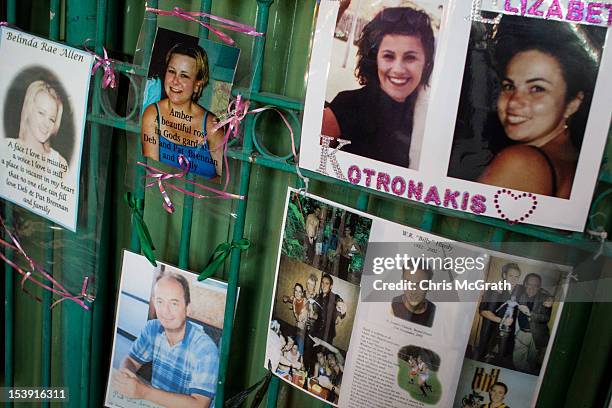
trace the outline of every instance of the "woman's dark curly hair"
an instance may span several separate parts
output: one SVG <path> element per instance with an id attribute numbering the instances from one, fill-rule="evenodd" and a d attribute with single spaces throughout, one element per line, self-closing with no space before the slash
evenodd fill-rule
<path id="1" fill-rule="evenodd" d="M 358 80 L 361 85 L 378 82 L 377 67 L 377 52 L 385 35 L 399 35 L 414 36 L 420 39 L 425 55 L 425 65 L 421 79 L 421 84 L 428 85 L 433 68 L 433 60 L 435 47 L 434 42 L 434 37 L 430 18 L 425 12 L 406 7 L 383 8 L 364 28 L 357 42 L 358 49 L 357 58 L 357 65 L 355 71 Z"/>

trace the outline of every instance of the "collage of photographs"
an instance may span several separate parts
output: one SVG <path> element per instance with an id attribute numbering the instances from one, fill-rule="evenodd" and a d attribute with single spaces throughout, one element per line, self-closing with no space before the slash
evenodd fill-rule
<path id="1" fill-rule="evenodd" d="M 278 377 L 309 394 L 339 407 L 364 406 L 395 408 L 419 406 L 469 408 L 498 407 L 500 403 L 516 407 L 529 406 L 537 397 L 562 309 L 570 267 L 506 254 L 454 241 L 375 217 L 358 214 L 336 203 L 292 189 L 288 190 L 267 343 L 266 361 Z M 382 271 L 374 272 L 375 259 L 393 260 L 402 253 L 413 265 L 400 268 L 390 261 Z M 465 282 L 489 284 L 484 290 L 462 291 L 456 284 L 447 289 L 428 289 L 424 286 L 447 288 L 446 282 Z M 391 286 L 382 290 L 375 286 L 403 282 L 402 288 Z M 446 267 L 439 259 L 454 260 L 454 268 Z M 465 268 L 467 258 L 473 267 Z M 337 230 L 345 232 L 336 239 Z M 346 261 L 337 259 L 348 254 Z M 416 264 L 417 260 L 432 263 Z"/>
<path id="2" fill-rule="evenodd" d="M 369 239 L 372 220 L 307 196 L 295 193 L 290 196 L 282 237 L 276 286 L 268 342 L 267 356 L 276 375 L 320 398 L 335 404 L 340 394 L 345 361 L 349 345 L 359 297 L 361 276 Z"/>

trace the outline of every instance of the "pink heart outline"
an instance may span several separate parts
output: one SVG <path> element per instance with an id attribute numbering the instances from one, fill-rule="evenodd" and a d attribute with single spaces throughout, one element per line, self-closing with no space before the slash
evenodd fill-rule
<path id="1" fill-rule="evenodd" d="M 536 195 L 532 193 L 515 193 L 511 190 L 507 189 L 499 189 L 494 196 L 494 203 L 496 210 L 500 217 L 512 225 L 517 223 L 522 222 L 528 218 L 533 214 L 537 207 L 538 203 Z M 526 198 L 532 200 L 532 204 L 530 209 L 525 213 L 519 217 L 512 220 L 508 217 L 506 213 L 500 208 L 499 197 L 503 194 L 508 195 L 516 201 L 520 199 Z"/>

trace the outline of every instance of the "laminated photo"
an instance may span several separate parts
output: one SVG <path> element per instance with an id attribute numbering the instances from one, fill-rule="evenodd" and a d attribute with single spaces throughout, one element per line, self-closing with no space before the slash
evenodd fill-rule
<path id="1" fill-rule="evenodd" d="M 87 52 L 3 26 L 0 30 L 0 197 L 30 211 L 71 231 L 76 231 L 78 210 L 81 161 L 90 80 L 93 57 Z"/>
<path id="2" fill-rule="evenodd" d="M 608 132 L 611 104 L 609 93 L 601 91 L 610 86 L 604 66 L 609 66 L 610 57 L 604 54 L 607 27 L 557 18 L 556 13 L 540 19 L 531 14 L 519 15 L 517 7 L 503 7 L 497 25 L 473 21 L 470 33 L 449 161 L 447 177 L 467 182 L 461 186 L 478 185 L 477 189 L 487 198 L 487 212 L 512 222 L 527 222 L 572 230 L 582 230 L 587 216 Z M 482 15 L 494 19 L 498 13 L 483 11 Z"/>
<path id="3" fill-rule="evenodd" d="M 152 266 L 145 257 L 124 250 L 110 370 L 104 405 L 117 408 L 154 407 L 170 406 L 179 408 L 193 406 L 214 406 L 220 358 L 219 354 L 227 291 L 227 284 L 210 278 L 200 282 L 196 274 L 159 262 L 157 267 Z"/>
<path id="4" fill-rule="evenodd" d="M 508 369 L 500 368 L 488 364 L 466 359 L 462 370 L 461 377 L 453 407 L 458 408 L 503 407 L 532 407 L 531 398 L 537 382 L 537 377 L 522 374 Z"/>
<path id="5" fill-rule="evenodd" d="M 142 140 L 143 156 L 176 167 L 183 168 L 188 161 L 189 172 L 207 179 L 218 181 L 222 174 L 224 129 L 213 130 L 220 116 L 226 113 L 231 95 L 231 90 L 241 49 L 216 42 L 187 35 L 159 27 L 157 31 L 151 57 L 145 89 L 142 120 Z"/>
<path id="6" fill-rule="evenodd" d="M 287 209 L 280 251 L 275 294 L 271 319 L 271 329 L 268 341 L 268 358 L 272 363 L 274 374 L 315 396 L 332 403 L 337 403 L 341 387 L 345 361 L 350 342 L 360 291 L 360 283 L 373 220 L 365 215 L 330 202 L 321 201 L 317 198 L 290 191 L 288 195 Z"/>

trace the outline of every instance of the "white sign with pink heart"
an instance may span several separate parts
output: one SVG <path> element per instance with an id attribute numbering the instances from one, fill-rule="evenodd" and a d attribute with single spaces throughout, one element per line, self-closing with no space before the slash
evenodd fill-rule
<path id="1" fill-rule="evenodd" d="M 522 10 L 519 2 L 482 1 L 481 8 L 473 8 L 471 2 L 458 0 L 418 0 L 405 7 L 393 0 L 320 1 L 310 64 L 301 141 L 300 166 L 350 183 L 425 204 L 502 219 L 512 223 L 525 223 L 575 231 L 584 229 L 608 133 L 612 111 L 612 50 L 605 46 L 612 8 L 572 8 L 568 8 L 568 0 L 558 1 L 562 8 L 549 7 L 543 12 Z"/>

